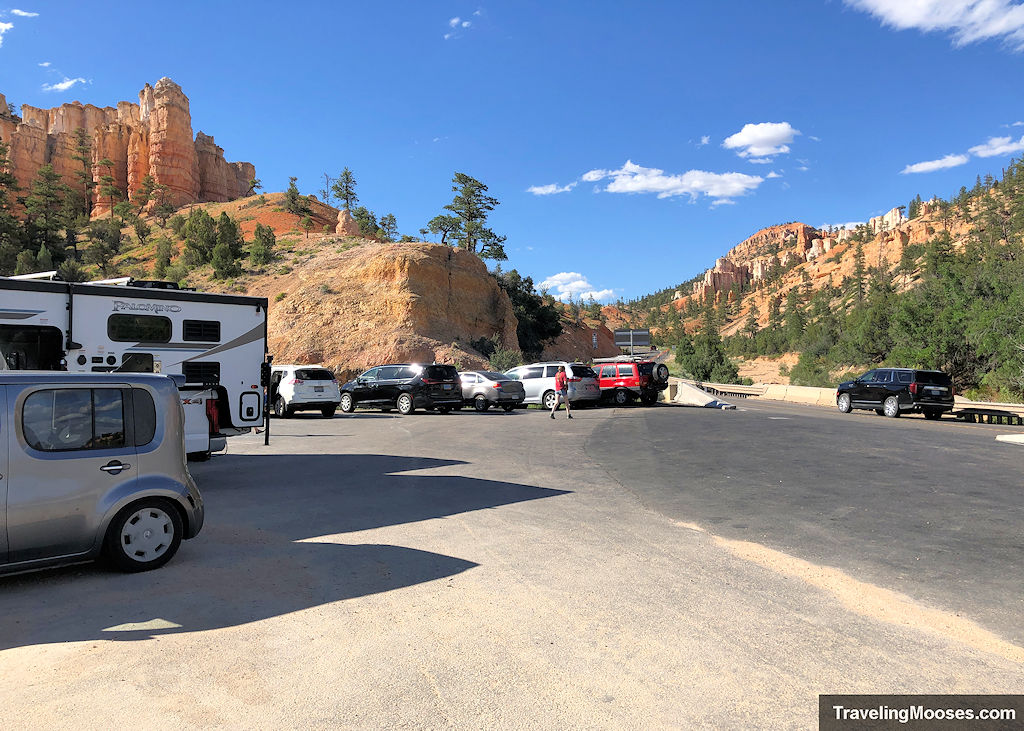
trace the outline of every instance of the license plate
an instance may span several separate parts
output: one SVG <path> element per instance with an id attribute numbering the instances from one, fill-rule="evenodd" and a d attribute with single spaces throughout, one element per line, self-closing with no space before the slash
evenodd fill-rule
<path id="1" fill-rule="evenodd" d="M 315 392 L 320 393 L 324 391 L 324 387 L 322 386 L 315 386 L 314 389 Z"/>
<path id="2" fill-rule="evenodd" d="M 451 390 L 452 388 L 452 384 L 444 384 L 444 390 Z"/>

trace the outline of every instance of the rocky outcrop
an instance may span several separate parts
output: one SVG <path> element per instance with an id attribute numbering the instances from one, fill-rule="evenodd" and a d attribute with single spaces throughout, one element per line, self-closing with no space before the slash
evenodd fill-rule
<path id="1" fill-rule="evenodd" d="M 358 224 L 351 215 L 348 209 L 342 209 L 338 214 L 338 218 L 335 232 L 340 235 L 349 236 L 360 236 L 360 230 Z"/>
<path id="2" fill-rule="evenodd" d="M 323 363 L 342 373 L 352 373 L 376 364 L 394 362 L 450 362 L 466 367 L 485 367 L 486 359 L 470 345 L 473 340 L 496 337 L 503 348 L 518 350 L 517 323 L 510 300 L 487 271 L 482 261 L 471 253 L 436 244 L 365 244 L 340 252 L 333 245 L 285 275 L 259 278 L 248 290 L 249 294 L 270 298 L 268 333 L 270 348 L 277 362 Z"/>
<path id="3" fill-rule="evenodd" d="M 229 163 L 212 137 L 200 132 L 194 140 L 188 99 L 177 84 L 164 77 L 153 86 L 148 84 L 140 91 L 138 105 L 123 100 L 114 107 L 100 107 L 73 102 L 50 110 L 23 105 L 20 118 L 0 114 L 0 138 L 10 146 L 9 166 L 23 188 L 28 188 L 41 166 L 50 163 L 68 185 L 80 186 L 75 174 L 80 164 L 72 159 L 75 129 L 84 128 L 92 139 L 93 176 L 95 181 L 110 174 L 119 188 L 131 197 L 147 175 L 166 187 L 167 200 L 176 207 L 198 202 L 231 200 L 246 194 L 256 169 L 249 163 Z M 97 189 L 94 195 L 94 216 L 109 211 L 110 203 Z M 112 167 L 98 165 L 104 159 L 111 160 Z"/>

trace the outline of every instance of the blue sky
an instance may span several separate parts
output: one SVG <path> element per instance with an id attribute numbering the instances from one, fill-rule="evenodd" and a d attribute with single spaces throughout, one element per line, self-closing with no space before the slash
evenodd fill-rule
<path id="1" fill-rule="evenodd" d="M 563 295 L 631 298 L 687 280 L 759 228 L 796 219 L 815 226 L 861 221 L 920 196 L 949 196 L 987 172 L 995 175 L 1024 148 L 1024 7 L 1011 0 L 829 0 L 702 2 L 513 2 L 135 3 L 17 2 L 19 6 L 0 6 L 0 90 L 10 103 L 49 107 L 74 100 L 101 105 L 136 99 L 142 85 L 168 75 L 182 86 L 191 101 L 193 130 L 213 134 L 229 160 L 252 161 L 267 191 L 283 190 L 292 174 L 304 193 L 321 189 L 323 172 L 355 171 L 361 203 L 379 213 L 395 213 L 401 232 L 414 234 L 451 199 L 450 182 L 455 170 L 477 177 L 501 202 L 490 224 L 507 238 L 507 264 Z"/>

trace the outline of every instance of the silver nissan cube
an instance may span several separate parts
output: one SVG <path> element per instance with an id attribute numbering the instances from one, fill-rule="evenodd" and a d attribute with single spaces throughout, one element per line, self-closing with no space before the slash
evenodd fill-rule
<path id="1" fill-rule="evenodd" d="M 159 568 L 174 556 L 182 540 L 196 536 L 204 523 L 203 501 L 187 468 L 184 447 L 182 406 L 176 384 L 170 377 L 150 374 L 119 374 L 0 371 L 0 573 L 11 573 L 104 557 L 118 569 L 133 572 Z"/>

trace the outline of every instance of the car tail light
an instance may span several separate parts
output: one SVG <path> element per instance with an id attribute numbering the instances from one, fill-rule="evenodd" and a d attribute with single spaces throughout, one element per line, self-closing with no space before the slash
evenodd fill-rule
<path id="1" fill-rule="evenodd" d="M 441 383 L 441 381 L 424 377 L 423 379 L 422 377 L 422 383 L 426 385 L 435 385 Z"/>
<path id="2" fill-rule="evenodd" d="M 499 382 L 493 382 L 492 384 L 493 388 L 497 389 L 501 389 L 503 385 Z"/>
<path id="3" fill-rule="evenodd" d="M 917 395 L 919 387 L 919 385 L 916 381 L 909 384 L 909 392 L 914 395 Z"/>
<path id="4" fill-rule="evenodd" d="M 216 398 L 208 398 L 206 401 L 206 413 L 209 424 L 210 434 L 219 433 L 219 414 L 217 400 Z"/>

